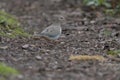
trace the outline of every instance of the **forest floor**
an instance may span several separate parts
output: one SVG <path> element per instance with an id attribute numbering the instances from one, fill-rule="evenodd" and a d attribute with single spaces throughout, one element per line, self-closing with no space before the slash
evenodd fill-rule
<path id="1" fill-rule="evenodd" d="M 110 50 L 119 50 L 120 48 L 120 19 L 118 18 L 113 18 L 107 17 L 98 11 L 88 12 L 82 11 L 80 7 L 73 7 L 71 8 L 61 4 L 59 4 L 51 5 L 54 3 L 44 0 L 0 0 L 0 9 L 2 9 L 11 14 L 16 16 L 20 21 L 24 29 L 28 32 L 32 34 L 37 33 L 35 32 L 39 33 L 46 27 L 52 23 L 52 16 L 55 15 L 60 15 L 64 16 L 66 20 L 65 24 L 62 25 L 62 29 L 63 28 L 61 37 L 58 40 L 58 42 L 52 41 L 48 41 L 42 38 L 38 39 L 30 38 L 18 38 L 12 39 L 6 38 L 2 38 L 0 47 L 1 46 L 7 46 L 7 48 L 5 49 L 0 49 L 0 61 L 3 62 L 8 65 L 13 67 L 19 71 L 20 71 L 21 75 L 16 79 L 11 79 L 14 80 L 120 80 L 120 62 L 119 55 L 114 57 L 112 56 L 107 55 L 107 51 Z M 89 60 L 69 60 L 70 55 L 98 55 L 102 56 L 106 59 L 105 61 Z"/>

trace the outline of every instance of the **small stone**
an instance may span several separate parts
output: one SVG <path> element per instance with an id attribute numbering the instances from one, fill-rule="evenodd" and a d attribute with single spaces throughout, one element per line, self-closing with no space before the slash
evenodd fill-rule
<path id="1" fill-rule="evenodd" d="M 89 22 L 92 24 L 94 24 L 96 22 L 93 20 Z"/>
<path id="2" fill-rule="evenodd" d="M 25 49 L 29 47 L 29 44 L 26 44 L 21 47 L 24 49 Z"/>
<path id="3" fill-rule="evenodd" d="M 81 34 L 83 32 L 79 31 L 78 30 L 78 34 Z"/>
<path id="4" fill-rule="evenodd" d="M 0 46 L 0 49 L 7 49 L 9 47 L 7 46 Z"/>
<path id="5" fill-rule="evenodd" d="M 23 75 L 19 75 L 17 76 L 19 79 L 23 79 L 25 77 Z"/>
<path id="6" fill-rule="evenodd" d="M 29 69 L 33 69 L 33 67 L 32 66 L 28 66 Z"/>
<path id="7" fill-rule="evenodd" d="M 60 44 L 65 44 L 65 42 L 60 42 Z"/>
<path id="8" fill-rule="evenodd" d="M 41 60 L 43 58 L 40 56 L 36 56 L 37 61 L 38 60 Z"/>

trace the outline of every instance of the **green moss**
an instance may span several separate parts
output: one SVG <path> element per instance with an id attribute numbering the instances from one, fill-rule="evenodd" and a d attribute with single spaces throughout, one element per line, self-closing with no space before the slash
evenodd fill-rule
<path id="1" fill-rule="evenodd" d="M 116 55 L 120 54 L 120 50 L 111 50 L 107 52 L 107 54 L 112 55 Z"/>
<path id="2" fill-rule="evenodd" d="M 83 3 L 87 6 L 96 6 L 94 7 L 104 6 L 108 8 L 112 7 L 110 6 L 112 5 L 105 0 L 83 0 Z"/>
<path id="3" fill-rule="evenodd" d="M 19 22 L 14 16 L 7 13 L 3 11 L 0 11 L 0 36 L 13 37 L 22 36 L 26 37 L 31 36 L 29 34 L 24 31 L 21 27 Z"/>
<path id="4" fill-rule="evenodd" d="M 113 33 L 109 30 L 105 29 L 103 32 L 103 35 L 108 36 L 109 36 Z"/>
<path id="5" fill-rule="evenodd" d="M 20 73 L 18 71 L 13 68 L 10 67 L 2 63 L 0 63 L 0 75 L 5 76 L 14 75 L 18 75 Z"/>
<path id="6" fill-rule="evenodd" d="M 0 80 L 7 80 L 3 77 L 0 77 Z"/>

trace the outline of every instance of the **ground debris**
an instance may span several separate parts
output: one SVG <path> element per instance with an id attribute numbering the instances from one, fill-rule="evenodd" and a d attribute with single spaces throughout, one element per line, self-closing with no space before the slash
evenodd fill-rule
<path id="1" fill-rule="evenodd" d="M 87 61 L 88 60 L 92 60 L 105 61 L 106 60 L 103 56 L 97 55 L 90 56 L 88 55 L 71 55 L 69 58 L 69 60 L 82 60 Z"/>

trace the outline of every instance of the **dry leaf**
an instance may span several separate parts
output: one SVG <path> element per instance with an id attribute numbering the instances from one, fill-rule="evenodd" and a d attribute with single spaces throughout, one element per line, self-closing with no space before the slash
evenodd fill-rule
<path id="1" fill-rule="evenodd" d="M 97 55 L 90 56 L 88 55 L 71 55 L 69 59 L 70 60 L 95 60 L 102 61 L 106 60 L 103 56 Z"/>

